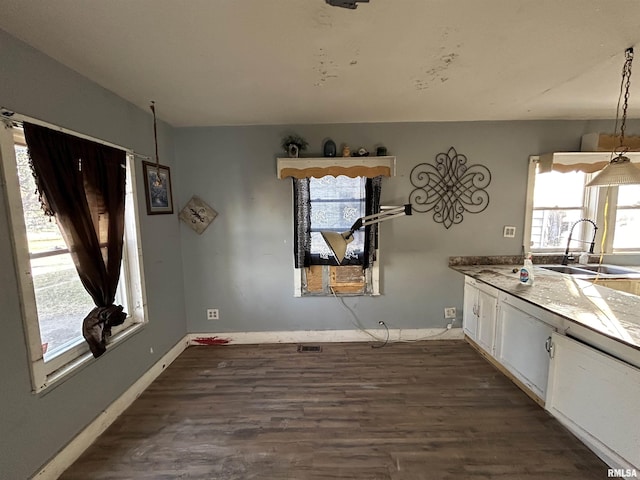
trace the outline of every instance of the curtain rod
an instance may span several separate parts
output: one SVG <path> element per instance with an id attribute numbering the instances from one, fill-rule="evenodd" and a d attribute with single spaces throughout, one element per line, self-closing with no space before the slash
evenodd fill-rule
<path id="1" fill-rule="evenodd" d="M 7 126 L 22 126 L 23 122 L 31 123 L 64 133 L 88 140 L 104 145 L 121 150 L 136 157 L 147 160 L 151 160 L 150 156 L 145 155 L 138 153 L 131 149 L 88 135 L 80 133 L 70 129 L 49 123 L 45 121 L 21 114 L 15 112 L 4 107 L 0 107 L 0 118 Z"/>

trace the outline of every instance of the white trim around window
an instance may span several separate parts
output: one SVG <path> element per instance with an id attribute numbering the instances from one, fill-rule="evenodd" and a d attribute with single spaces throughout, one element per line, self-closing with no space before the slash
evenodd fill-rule
<path id="1" fill-rule="evenodd" d="M 640 249 L 640 243 L 636 248 L 620 249 L 614 250 L 613 246 L 615 234 L 617 204 L 618 200 L 618 187 L 614 186 L 597 188 L 585 186 L 585 193 L 582 208 L 582 218 L 592 219 L 598 226 L 594 253 L 637 253 Z M 566 246 L 562 246 L 555 249 L 531 249 L 532 225 L 534 206 L 534 194 L 538 163 L 541 161 L 542 156 L 531 156 L 529 159 L 525 214 L 523 234 L 523 242 L 524 250 L 542 253 L 553 253 L 564 252 Z M 581 165 L 600 162 L 602 157 L 586 154 L 575 154 L 571 156 L 564 156 L 563 165 Z M 585 184 L 590 180 L 591 176 L 588 172 L 585 179 Z M 583 230 L 574 234 L 582 236 L 577 238 L 584 238 Z M 575 251 L 580 248 L 574 245 L 571 251 Z M 607 216 L 605 220 L 605 211 Z"/>
<path id="2" fill-rule="evenodd" d="M 14 144 L 14 134 L 11 122 L 0 122 L 0 161 L 8 213 L 9 226 L 19 293 L 21 312 L 31 368 L 33 392 L 38 393 L 57 383 L 83 366 L 94 360 L 85 341 L 76 341 L 66 347 L 63 353 L 45 361 L 44 358 L 28 246 L 26 229 L 16 163 Z M 132 151 L 121 147 L 114 146 L 127 152 L 127 175 L 125 217 L 125 244 L 123 250 L 123 268 L 121 275 L 126 286 L 125 291 L 128 316 L 124 324 L 114 329 L 107 349 L 111 348 L 138 331 L 147 322 L 146 300 L 139 232 L 138 202 L 135 192 L 135 174 L 134 155 Z M 16 115 L 10 121 L 29 121 L 51 127 L 51 125 Z M 108 143 L 66 130 L 65 132 L 104 144 Z"/>

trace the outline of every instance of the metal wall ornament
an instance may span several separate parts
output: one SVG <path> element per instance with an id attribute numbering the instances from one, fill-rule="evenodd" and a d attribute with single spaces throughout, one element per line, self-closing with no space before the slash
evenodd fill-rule
<path id="1" fill-rule="evenodd" d="M 438 153 L 435 158 L 435 164 L 423 163 L 416 165 L 412 170 L 410 176 L 411 183 L 415 188 L 409 196 L 409 201 L 413 206 L 413 211 L 423 213 L 433 211 L 433 218 L 435 222 L 443 224 L 446 229 L 463 221 L 465 213 L 479 213 L 485 210 L 489 203 L 489 195 L 486 189 L 491 181 L 491 174 L 488 168 L 479 164 L 467 166 L 467 156 L 458 153 L 453 146 L 445 153 Z"/>
<path id="2" fill-rule="evenodd" d="M 191 228 L 198 234 L 202 234 L 213 220 L 217 217 L 218 213 L 199 197 L 194 195 L 180 212 L 179 217 L 183 222 Z"/>

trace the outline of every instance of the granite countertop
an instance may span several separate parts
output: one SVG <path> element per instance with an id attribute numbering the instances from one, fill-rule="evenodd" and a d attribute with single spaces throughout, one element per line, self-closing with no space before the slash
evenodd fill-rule
<path id="1" fill-rule="evenodd" d="M 534 263 L 534 284 L 529 286 L 521 284 L 519 280 L 519 273 L 514 273 L 513 269 L 521 266 L 517 260 L 523 257 L 465 257 L 477 259 L 473 261 L 464 261 L 462 257 L 451 257 L 449 264 L 450 268 L 516 297 L 627 345 L 640 351 L 640 297 L 597 285 L 585 280 L 543 269 Z M 478 265 L 478 261 L 487 263 Z"/>

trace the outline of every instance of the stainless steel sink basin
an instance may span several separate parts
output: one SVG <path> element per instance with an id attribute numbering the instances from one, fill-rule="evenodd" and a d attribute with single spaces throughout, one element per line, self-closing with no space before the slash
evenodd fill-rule
<path id="1" fill-rule="evenodd" d="M 595 272 L 590 271 L 586 271 L 575 267 L 562 265 L 545 265 L 540 268 L 561 273 L 573 275 L 579 274 L 584 275 L 595 275 Z"/>
<path id="2" fill-rule="evenodd" d="M 623 267 L 613 265 L 582 265 L 575 267 L 582 270 L 586 270 L 602 274 L 624 275 L 625 274 L 640 274 L 639 271 Z"/>
<path id="3" fill-rule="evenodd" d="M 581 265 L 540 265 L 540 268 L 566 274 L 576 276 L 580 276 L 584 278 L 592 278 L 597 276 L 609 278 L 640 278 L 640 271 L 628 268 L 612 265 Z"/>

